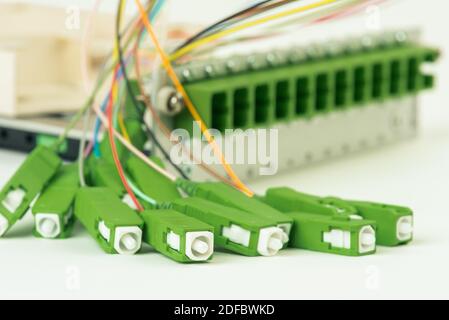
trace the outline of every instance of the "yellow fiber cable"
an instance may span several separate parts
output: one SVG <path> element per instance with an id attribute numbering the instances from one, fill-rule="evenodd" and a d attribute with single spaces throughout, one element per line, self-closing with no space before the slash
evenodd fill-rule
<path id="1" fill-rule="evenodd" d="M 197 48 L 201 46 L 235 33 L 253 27 L 295 14 L 303 12 L 324 6 L 333 3 L 337 2 L 339 0 L 323 0 L 318 2 L 304 6 L 288 10 L 265 17 L 252 21 L 243 24 L 220 32 L 214 34 L 201 39 L 185 47 L 174 53 L 170 56 L 170 60 L 172 61 L 176 60 Z"/>
<path id="2" fill-rule="evenodd" d="M 238 177 L 228 163 L 219 147 L 209 132 L 201 117 L 197 111 L 191 100 L 177 76 L 172 66 L 169 58 L 161 46 L 149 20 L 145 12 L 145 10 L 140 0 L 135 0 L 136 5 L 137 5 L 143 22 L 160 56 L 163 65 L 178 92 L 182 95 L 187 108 L 196 122 L 198 123 L 202 132 L 213 149 L 214 153 L 220 160 L 222 165 L 236 187 L 249 196 L 253 196 L 254 194 Z"/>

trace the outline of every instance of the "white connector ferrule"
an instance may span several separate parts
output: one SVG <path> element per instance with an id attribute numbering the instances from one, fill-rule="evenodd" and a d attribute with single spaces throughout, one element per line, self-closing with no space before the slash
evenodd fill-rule
<path id="1" fill-rule="evenodd" d="M 370 226 L 365 226 L 360 230 L 359 235 L 359 253 L 366 253 L 374 251 L 376 248 L 376 234 L 374 228 Z"/>
<path id="2" fill-rule="evenodd" d="M 411 216 L 405 216 L 398 219 L 396 230 L 397 228 L 397 236 L 398 240 L 403 241 L 407 241 L 412 239 L 413 235 L 413 217 Z"/>
<path id="3" fill-rule="evenodd" d="M 126 255 L 132 255 L 136 253 L 140 250 L 142 241 L 142 230 L 138 227 L 117 227 L 115 230 L 114 244 L 114 248 L 119 254 Z"/>
<path id="4" fill-rule="evenodd" d="M 265 228 L 260 230 L 259 235 L 259 239 L 257 249 L 258 253 L 263 256 L 273 256 L 277 254 L 283 247 L 285 238 L 285 234 L 283 230 L 277 227 L 271 227 Z"/>
<path id="5" fill-rule="evenodd" d="M 202 232 L 188 232 L 186 235 L 186 256 L 193 261 L 207 261 L 212 255 L 214 251 L 214 238 L 213 233 L 208 231 Z"/>
<path id="6" fill-rule="evenodd" d="M 40 213 L 35 215 L 35 228 L 38 233 L 44 238 L 53 239 L 59 236 L 61 232 L 61 225 L 59 217 L 57 214 L 42 214 Z"/>

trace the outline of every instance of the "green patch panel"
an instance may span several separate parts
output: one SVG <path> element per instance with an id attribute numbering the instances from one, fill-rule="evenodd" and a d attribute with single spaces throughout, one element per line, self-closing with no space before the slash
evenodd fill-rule
<path id="1" fill-rule="evenodd" d="M 53 239 L 57 238 L 62 239 L 70 236 L 75 220 L 73 213 L 73 206 L 76 194 L 79 188 L 78 165 L 64 165 L 58 172 L 41 194 L 33 206 L 32 211 L 35 222 L 34 234 L 38 237 Z"/>
<path id="2" fill-rule="evenodd" d="M 143 220 L 136 212 L 120 201 L 120 199 L 107 188 L 88 188 L 86 187 L 79 190 L 76 196 L 75 203 L 75 216 L 79 220 L 89 233 L 106 253 L 115 254 L 134 254 L 140 250 L 142 241 L 142 235 L 144 224 Z"/>
<path id="3" fill-rule="evenodd" d="M 184 263 L 199 262 L 204 262 L 211 259 L 214 251 L 214 231 L 213 227 L 201 221 L 173 210 L 150 210 L 142 212 L 141 216 L 145 223 L 143 236 L 143 240 L 160 253 L 178 262 Z"/>
<path id="4" fill-rule="evenodd" d="M 228 71 L 212 76 L 184 77 L 186 89 L 198 109 L 207 126 L 223 131 L 227 129 L 240 128 L 268 127 L 278 122 L 291 121 L 300 118 L 309 118 L 319 114 L 355 107 L 360 107 L 374 103 L 416 94 L 422 90 L 430 88 L 434 85 L 434 76 L 421 72 L 421 65 L 435 61 L 439 54 L 437 50 L 409 42 L 397 42 L 389 45 L 383 44 L 354 51 L 343 51 L 337 54 L 315 57 L 278 65 L 271 65 L 258 69 L 244 68 L 237 71 Z M 192 116 L 185 110 L 175 117 L 175 127 L 192 131 Z M 194 68 L 207 68 L 201 65 Z"/>
<path id="5" fill-rule="evenodd" d="M 189 195 L 192 196 L 205 199 L 231 208 L 235 208 L 249 213 L 258 218 L 268 220 L 274 226 L 280 228 L 283 232 L 283 240 L 285 246 L 288 243 L 289 235 L 291 228 L 293 222 L 291 218 L 266 204 L 254 198 L 250 198 L 232 187 L 220 182 L 208 182 L 198 183 L 180 179 L 177 184 L 179 188 Z"/>
<path id="6" fill-rule="evenodd" d="M 38 146 L 31 153 L 9 181 L 6 184 L 0 192 L 0 236 L 2 236 L 18 221 L 23 217 L 28 210 L 35 199 L 44 188 L 50 180 L 56 173 L 61 165 L 62 161 L 53 151 L 43 146 Z"/>
<path id="7" fill-rule="evenodd" d="M 290 188 L 272 188 L 267 191 L 263 201 L 268 204 L 283 212 L 301 212 L 330 217 L 340 217 L 347 220 L 373 221 L 376 226 L 376 244 L 384 246 L 395 246 L 408 243 L 413 239 L 413 211 L 405 207 L 369 202 L 346 200 L 333 197 L 318 197 L 298 192 Z"/>
<path id="8" fill-rule="evenodd" d="M 271 256 L 277 254 L 284 244 L 284 232 L 274 224 L 272 220 L 251 214 L 245 211 L 200 198 L 194 197 L 189 198 L 174 200 L 170 207 L 186 215 L 197 219 L 214 227 L 214 233 L 215 243 L 217 246 L 245 256 Z"/>

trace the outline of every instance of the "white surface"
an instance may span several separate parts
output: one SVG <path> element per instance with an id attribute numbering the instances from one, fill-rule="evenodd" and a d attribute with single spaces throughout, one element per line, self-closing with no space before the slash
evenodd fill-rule
<path id="1" fill-rule="evenodd" d="M 447 201 L 449 189 L 449 99 L 447 85 L 449 78 L 448 60 L 444 57 L 438 68 L 440 88 L 423 96 L 421 112 L 422 125 L 418 139 L 273 178 L 268 178 L 253 185 L 256 191 L 261 192 L 271 185 L 288 185 L 310 193 L 374 200 L 411 206 L 415 212 L 414 230 L 415 234 L 412 244 L 397 248 L 379 247 L 375 255 L 358 258 L 351 258 L 299 250 L 283 250 L 275 257 L 248 258 L 223 252 L 216 253 L 212 262 L 204 264 L 180 265 L 145 247 L 142 253 L 134 256 L 106 255 L 86 233 L 78 227 L 72 239 L 58 241 L 38 239 L 31 237 L 32 221 L 29 216 L 13 228 L 5 238 L 0 240 L 0 298 L 108 298 L 201 299 L 230 298 L 234 299 L 347 298 L 449 298 L 449 210 Z M 434 0 L 430 1 L 409 0 L 401 2 L 392 12 L 393 17 L 387 18 L 397 24 L 422 25 L 425 39 L 449 53 L 449 46 L 447 14 L 449 6 L 446 2 Z M 22 155 L 0 150 L 0 181 L 5 181 L 23 159 Z M 218 13 L 218 9 L 208 7 L 201 11 Z"/>

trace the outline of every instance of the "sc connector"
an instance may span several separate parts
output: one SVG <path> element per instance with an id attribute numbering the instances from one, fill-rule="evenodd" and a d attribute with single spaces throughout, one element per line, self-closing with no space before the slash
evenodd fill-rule
<path id="1" fill-rule="evenodd" d="M 107 188 L 86 188 L 80 189 L 77 193 L 75 201 L 75 215 L 92 236 L 106 253 L 128 255 L 136 254 L 141 248 L 144 223 L 140 216 L 133 210 L 123 203 L 117 196 Z"/>

